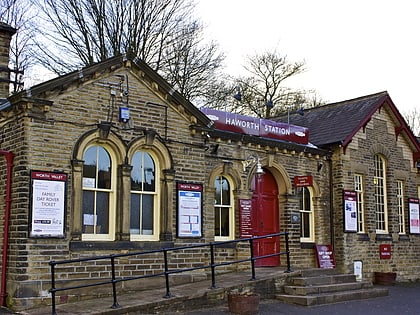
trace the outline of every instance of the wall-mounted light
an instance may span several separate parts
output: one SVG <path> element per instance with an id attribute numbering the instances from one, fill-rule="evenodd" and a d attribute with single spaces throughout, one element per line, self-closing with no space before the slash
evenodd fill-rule
<path id="1" fill-rule="evenodd" d="M 264 170 L 262 169 L 262 165 L 259 158 L 257 158 L 257 166 L 256 173 L 258 177 L 258 175 L 262 175 L 264 174 Z"/>
<path id="2" fill-rule="evenodd" d="M 251 164 L 256 163 L 256 170 L 255 172 L 257 176 L 263 175 L 265 173 L 262 167 L 262 165 L 259 157 L 251 156 L 245 160 L 243 161 L 244 171 L 249 168 Z"/>

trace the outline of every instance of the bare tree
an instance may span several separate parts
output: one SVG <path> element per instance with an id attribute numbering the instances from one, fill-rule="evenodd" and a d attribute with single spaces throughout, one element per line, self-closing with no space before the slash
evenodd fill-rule
<path id="1" fill-rule="evenodd" d="M 188 100 L 198 100 L 212 88 L 219 77 L 219 69 L 224 58 L 223 54 L 218 52 L 218 44 L 211 42 L 203 46 L 200 43 L 204 42 L 202 36 L 202 26 L 197 22 L 191 22 L 187 26 L 173 32 L 170 36 L 174 38 L 173 45 L 168 47 L 165 51 L 166 58 L 163 63 L 163 70 L 169 83 L 177 87 L 179 92 L 185 96 Z"/>
<path id="2" fill-rule="evenodd" d="M 194 0 L 36 0 L 38 6 L 43 14 L 41 23 L 44 27 L 38 42 L 39 56 L 38 61 L 48 69 L 59 75 L 69 71 L 98 62 L 103 61 L 110 57 L 125 53 L 130 56 L 142 59 L 153 69 L 157 71 L 188 99 L 192 100 L 198 96 L 197 84 L 204 88 L 209 85 L 214 72 L 220 67 L 224 56 L 217 51 L 217 45 L 211 43 L 206 45 L 201 35 L 202 27 L 193 16 Z"/>
<path id="3" fill-rule="evenodd" d="M 23 76 L 35 63 L 33 50 L 34 44 L 33 39 L 33 35 L 35 31 L 34 19 L 36 12 L 31 2 L 24 0 L 0 0 L 0 20 L 18 30 L 13 37 L 10 44 L 10 62 L 11 74 L 10 79 L 12 82 L 12 92 L 17 92 L 23 88 Z"/>
<path id="4" fill-rule="evenodd" d="M 291 77 L 299 74 L 305 71 L 305 62 L 289 62 L 286 56 L 282 56 L 276 50 L 250 56 L 246 60 L 245 69 L 250 75 L 231 79 L 230 85 L 225 86 L 226 93 L 232 93 L 232 89 L 237 89 L 236 99 L 240 98 L 240 102 L 231 102 L 231 99 L 227 99 L 226 105 L 230 111 L 248 115 L 267 118 L 272 117 L 291 109 L 298 109 L 304 106 L 309 106 L 314 107 L 313 102 L 317 102 L 316 98 L 310 96 L 314 91 L 294 90 L 285 86 L 285 81 Z M 215 108 L 220 107 L 220 98 L 216 98 L 209 105 Z"/>
<path id="5" fill-rule="evenodd" d="M 416 136 L 420 136 L 420 112 L 419 108 L 416 108 L 416 107 L 404 113 L 402 113 L 402 114 L 406 121 L 409 126 L 413 132 Z"/>

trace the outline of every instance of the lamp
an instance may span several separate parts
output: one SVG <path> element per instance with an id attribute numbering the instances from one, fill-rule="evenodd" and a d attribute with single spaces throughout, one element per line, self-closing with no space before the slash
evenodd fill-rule
<path id="1" fill-rule="evenodd" d="M 264 173 L 264 169 L 263 171 L 262 165 L 259 158 L 257 160 L 257 167 L 256 172 L 257 176 L 265 174 Z"/>
<path id="2" fill-rule="evenodd" d="M 262 167 L 262 165 L 259 157 L 251 156 L 250 156 L 245 160 L 243 160 L 244 171 L 249 168 L 251 164 L 256 162 L 256 169 L 255 174 L 258 176 L 262 175 L 265 173 Z"/>

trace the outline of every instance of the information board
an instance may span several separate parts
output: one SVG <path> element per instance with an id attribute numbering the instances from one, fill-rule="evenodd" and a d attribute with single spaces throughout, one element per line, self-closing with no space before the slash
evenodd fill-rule
<path id="1" fill-rule="evenodd" d="M 203 187 L 201 184 L 189 183 L 185 183 L 177 182 L 177 202 L 178 206 L 177 225 L 177 231 L 178 237 L 202 237 L 202 197 Z"/>
<path id="2" fill-rule="evenodd" d="M 415 234 L 419 234 L 420 232 L 420 222 L 419 203 L 419 199 L 415 198 L 409 198 L 409 221 L 410 233 Z"/>
<path id="3" fill-rule="evenodd" d="M 66 193 L 66 188 L 67 174 L 59 173 L 36 171 L 31 171 L 31 210 L 30 237 L 64 237 Z"/>
<path id="4" fill-rule="evenodd" d="M 343 191 L 344 217 L 344 232 L 357 232 L 357 193 L 354 191 L 349 191 L 345 190 Z"/>

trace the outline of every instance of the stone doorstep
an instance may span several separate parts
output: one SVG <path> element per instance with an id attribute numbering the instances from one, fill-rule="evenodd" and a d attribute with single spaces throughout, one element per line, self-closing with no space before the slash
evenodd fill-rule
<path id="1" fill-rule="evenodd" d="M 320 294 L 303 296 L 299 295 L 277 294 L 276 298 L 283 302 L 287 303 L 300 305 L 305 306 L 310 306 L 328 304 L 336 303 L 355 300 L 359 300 L 380 297 L 388 295 L 388 289 L 384 288 L 371 288 L 367 289 L 362 289 L 339 292 L 322 293 Z"/>
<path id="2" fill-rule="evenodd" d="M 347 283 L 330 284 L 328 285 L 306 286 L 294 286 L 288 285 L 284 286 L 284 293 L 292 295 L 306 295 L 326 293 L 331 292 L 335 292 L 353 290 L 368 288 L 372 287 L 372 282 L 364 280 L 366 281 L 351 282 Z"/>
<path id="3" fill-rule="evenodd" d="M 342 283 L 354 282 L 356 279 L 355 275 L 349 274 L 340 274 L 335 275 L 323 275 L 307 277 L 297 277 L 291 278 L 291 284 L 298 286 L 307 286 L 326 285 Z"/>

